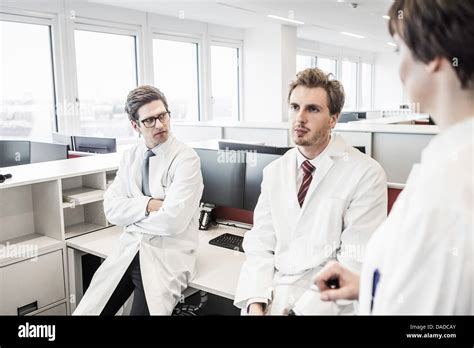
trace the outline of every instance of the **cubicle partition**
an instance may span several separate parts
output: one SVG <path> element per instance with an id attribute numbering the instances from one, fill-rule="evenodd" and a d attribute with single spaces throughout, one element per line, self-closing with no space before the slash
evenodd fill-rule
<path id="1" fill-rule="evenodd" d="M 372 157 L 379 162 L 386 172 L 387 176 L 389 182 L 401 183 L 405 183 L 414 164 L 420 162 L 423 149 L 428 145 L 434 135 L 430 134 L 396 133 L 373 133 L 372 138 L 373 150 Z"/>
<path id="2" fill-rule="evenodd" d="M 405 184 L 413 165 L 420 162 L 422 151 L 438 132 L 438 126 L 410 125 L 372 125 L 347 123 L 349 124 L 338 124 L 334 132 L 340 135 L 351 145 L 355 147 L 362 146 L 366 147 L 366 153 L 379 162 L 386 174 L 388 182 L 399 184 Z"/>
<path id="3" fill-rule="evenodd" d="M 63 144 L 44 143 L 36 142 L 30 142 L 30 163 L 37 163 L 41 162 L 52 161 L 62 159 L 68 159 L 68 146 Z"/>
<path id="4" fill-rule="evenodd" d="M 413 165 L 420 160 L 422 150 L 439 131 L 437 126 L 429 125 L 421 125 L 373 124 L 353 122 L 351 123 L 338 123 L 333 131 L 340 135 L 352 146 L 365 149 L 365 153 L 377 160 L 385 170 L 389 182 L 404 184 Z M 281 147 L 294 146 L 290 132 L 290 127 L 288 123 L 265 124 L 257 123 L 228 123 L 205 122 L 201 123 L 176 123 L 172 125 L 173 131 L 179 139 L 185 142 L 208 142 L 211 138 L 215 141 L 229 139 L 236 141 L 248 142 Z"/>
<path id="5" fill-rule="evenodd" d="M 63 159 L 67 159 L 68 153 L 68 146 L 63 144 L 55 144 L 31 141 L 15 140 L 0 140 L 0 167 L 7 167 L 26 164 L 43 162 Z"/>
<path id="6" fill-rule="evenodd" d="M 230 123 L 222 124 L 210 122 L 189 123 L 181 122 L 172 123 L 172 130 L 175 136 L 180 140 L 184 142 L 192 142 L 207 141 L 211 139 L 231 139 L 236 141 L 249 142 L 254 142 L 256 141 L 265 145 L 283 147 L 292 146 L 293 144 L 288 131 L 288 123 L 282 123 L 271 124 L 267 123 Z"/>

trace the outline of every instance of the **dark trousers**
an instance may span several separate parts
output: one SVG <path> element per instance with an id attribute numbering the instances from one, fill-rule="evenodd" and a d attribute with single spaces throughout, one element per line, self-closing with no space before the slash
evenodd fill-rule
<path id="1" fill-rule="evenodd" d="M 132 307 L 130 315 L 150 315 L 145 296 L 142 280 L 140 269 L 139 252 L 137 253 L 129 266 L 100 315 L 111 316 L 115 315 L 120 308 L 130 296 L 133 292 L 134 294 Z"/>

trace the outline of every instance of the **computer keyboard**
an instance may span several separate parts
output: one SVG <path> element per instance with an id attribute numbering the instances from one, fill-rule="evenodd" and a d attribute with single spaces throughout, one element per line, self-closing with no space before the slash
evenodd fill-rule
<path id="1" fill-rule="evenodd" d="M 243 237 L 241 236 L 236 235 L 227 233 L 225 233 L 209 241 L 209 244 L 229 249 L 236 250 L 241 251 L 239 252 L 244 252 L 243 248 L 242 247 Z"/>

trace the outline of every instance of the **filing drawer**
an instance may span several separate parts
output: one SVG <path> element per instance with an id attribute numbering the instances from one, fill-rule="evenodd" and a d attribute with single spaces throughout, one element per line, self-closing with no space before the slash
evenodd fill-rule
<path id="1" fill-rule="evenodd" d="M 66 303 L 63 303 L 49 309 L 36 314 L 36 316 L 66 316 L 67 314 Z"/>
<path id="2" fill-rule="evenodd" d="M 65 298 L 65 286 L 62 254 L 62 250 L 58 250 L 50 253 L 39 256 L 35 262 L 31 259 L 0 268 L 0 315 L 18 315 L 18 309 L 22 308 L 21 313 L 26 314 Z"/>

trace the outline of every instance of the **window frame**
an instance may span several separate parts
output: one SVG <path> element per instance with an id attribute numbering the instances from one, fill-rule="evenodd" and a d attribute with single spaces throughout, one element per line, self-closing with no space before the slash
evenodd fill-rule
<path id="1" fill-rule="evenodd" d="M 366 60 L 361 60 L 359 63 L 360 68 L 359 69 L 359 77 L 358 75 L 359 84 L 358 88 L 360 89 L 360 98 L 357 103 L 358 103 L 358 107 L 359 109 L 362 105 L 362 64 L 366 64 L 370 65 L 371 77 L 369 95 L 370 93 L 370 101 L 369 110 L 373 109 L 374 105 L 374 95 L 375 91 L 374 87 L 375 77 L 375 67 L 373 62 L 370 62 Z"/>
<path id="2" fill-rule="evenodd" d="M 312 68 L 316 67 L 317 56 L 313 55 L 314 54 L 309 54 L 305 53 L 297 52 L 296 57 L 296 61 L 298 58 L 298 56 L 303 56 L 310 57 L 312 61 L 313 64 L 314 62 L 314 67 L 312 63 L 311 69 Z M 299 71 L 298 67 L 296 67 L 296 73 L 300 72 Z"/>
<path id="3" fill-rule="evenodd" d="M 342 79 L 344 78 L 343 73 L 343 63 L 346 62 L 355 63 L 356 65 L 356 91 L 355 104 L 353 109 L 349 109 L 346 111 L 356 111 L 359 109 L 360 103 L 360 99 L 361 91 L 360 93 L 361 84 L 361 80 L 360 76 L 361 72 L 360 61 L 358 58 L 350 57 L 344 57 L 340 62 L 340 71 L 341 73 L 339 78 L 338 78 L 341 82 L 342 84 Z"/>
<path id="4" fill-rule="evenodd" d="M 338 79 L 338 77 L 341 73 L 339 67 L 339 59 L 336 57 L 325 55 L 320 54 L 315 56 L 316 62 L 315 60 L 316 66 L 317 68 L 318 66 L 318 59 L 321 58 L 325 59 L 334 60 L 335 62 L 336 71 L 334 77 L 334 78 Z"/>
<path id="5" fill-rule="evenodd" d="M 58 62 L 62 62 L 62 56 L 59 32 L 59 19 L 57 14 L 35 11 L 12 8 L 5 6 L 0 13 L 0 21 L 11 22 L 25 24 L 43 25 L 48 26 L 49 32 L 49 49 L 51 60 L 52 86 L 53 112 L 52 131 L 57 133 L 60 128 L 61 120 L 64 116 L 64 114 L 58 112 L 58 101 L 66 99 L 65 98 L 64 92 L 66 84 L 63 84 L 65 72 Z"/>
<path id="6" fill-rule="evenodd" d="M 237 98 L 238 102 L 237 105 L 238 109 L 237 114 L 237 119 L 233 119 L 230 121 L 241 121 L 242 117 L 243 103 L 243 82 L 242 84 L 243 78 L 243 42 L 240 40 L 234 40 L 215 37 L 210 37 L 208 48 L 209 52 L 209 68 L 208 70 L 209 72 L 207 76 L 208 84 L 207 88 L 209 88 L 207 103 L 208 101 L 208 111 L 207 116 L 204 120 L 211 120 L 216 121 L 220 120 L 213 117 L 212 100 L 212 72 L 211 47 L 214 46 L 233 48 L 237 49 L 237 75 L 238 93 Z"/>
<path id="7" fill-rule="evenodd" d="M 373 60 L 365 57 L 350 55 L 346 55 L 342 54 L 336 55 L 321 53 L 316 50 L 302 48 L 297 50 L 296 54 L 314 57 L 315 59 L 316 68 L 318 58 L 322 58 L 334 60 L 336 61 L 336 74 L 335 78 L 341 82 L 343 77 L 342 66 L 344 61 L 349 61 L 357 64 L 356 84 L 356 101 L 355 110 L 360 110 L 362 103 L 362 63 L 369 64 L 371 67 L 371 87 L 370 94 L 371 98 L 369 110 L 372 110 L 374 106 L 374 100 L 375 90 L 374 86 L 375 80 L 375 64 Z"/>
<path id="8" fill-rule="evenodd" d="M 154 70 L 153 45 L 153 40 L 157 39 L 190 43 L 196 44 L 197 50 L 196 59 L 197 75 L 198 83 L 197 81 L 198 109 L 198 114 L 197 119 L 176 120 L 174 121 L 178 123 L 189 122 L 200 122 L 204 113 L 203 98 L 202 94 L 203 88 L 204 83 L 202 73 L 203 68 L 202 47 L 202 39 L 197 35 L 181 33 L 171 33 L 160 31 L 152 31 L 151 42 L 151 49 L 150 47 L 152 57 L 151 64 L 153 68 L 153 72 L 151 78 L 154 85 L 156 85 Z"/>
<path id="9" fill-rule="evenodd" d="M 339 80 L 341 73 L 340 65 L 339 64 L 341 60 L 339 56 L 338 56 L 322 53 L 320 51 L 307 49 L 297 49 L 296 55 L 300 55 L 311 56 L 314 60 L 315 66 L 313 67 L 317 67 L 317 62 L 318 58 L 330 59 L 336 61 L 336 74 L 335 78 Z"/>
<path id="10" fill-rule="evenodd" d="M 75 30 L 77 30 L 119 35 L 130 36 L 134 37 L 135 49 L 135 74 L 136 85 L 139 86 L 144 79 L 144 73 L 143 64 L 141 64 L 141 58 L 143 55 L 143 48 L 141 44 L 143 37 L 140 25 L 110 22 L 105 20 L 99 20 L 81 17 L 76 17 L 73 21 L 70 31 L 69 39 L 69 45 L 68 49 L 70 53 L 69 57 L 70 61 L 71 85 L 72 98 L 74 105 L 72 116 L 67 123 L 69 130 L 65 133 L 80 134 L 81 125 L 80 124 L 80 101 L 76 60 Z M 118 140 L 119 144 L 123 142 Z"/>

